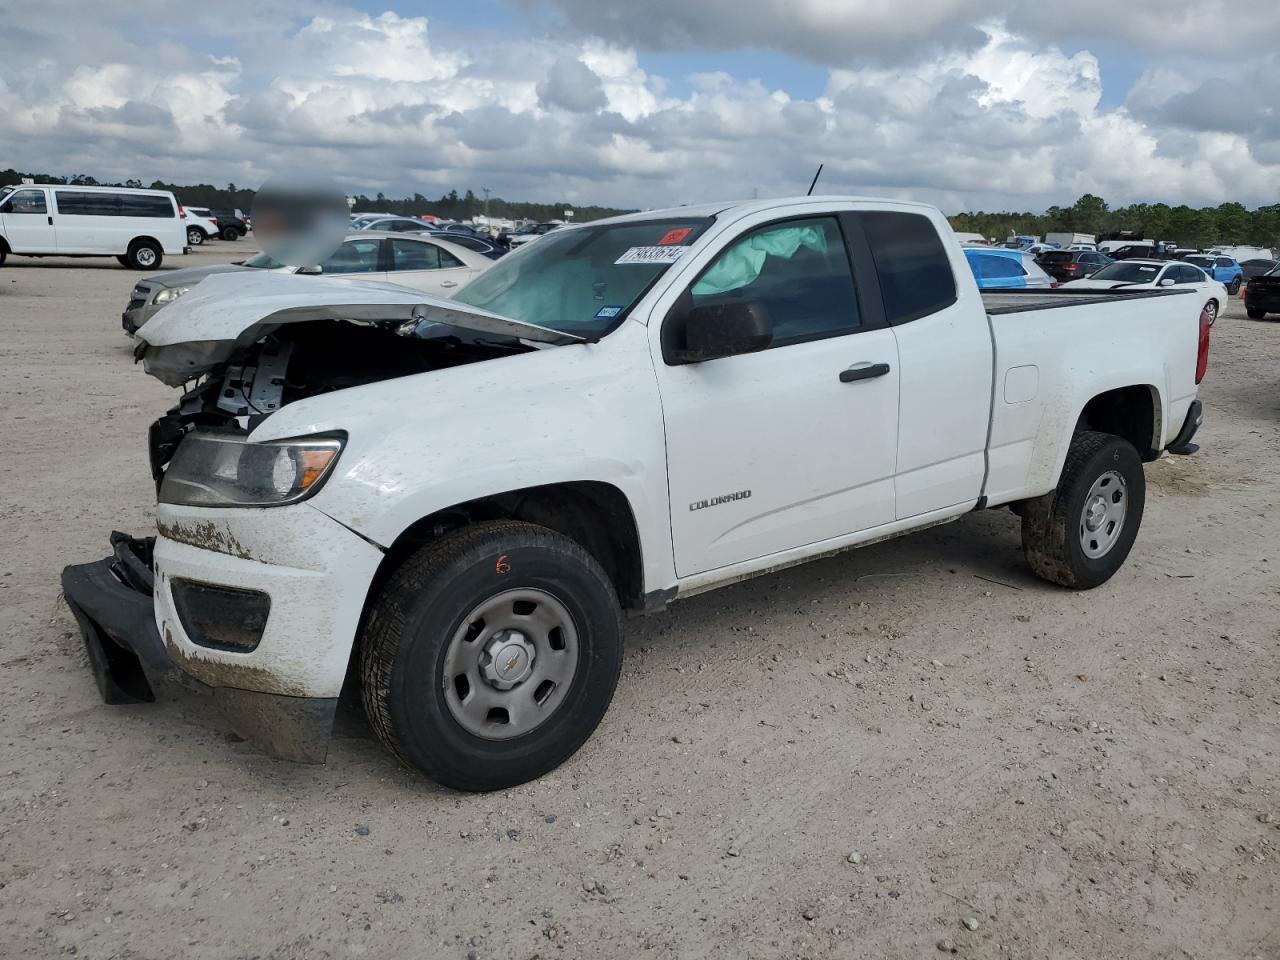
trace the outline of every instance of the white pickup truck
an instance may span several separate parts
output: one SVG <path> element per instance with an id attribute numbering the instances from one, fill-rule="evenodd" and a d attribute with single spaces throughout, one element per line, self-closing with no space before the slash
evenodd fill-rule
<path id="1" fill-rule="evenodd" d="M 941 523 L 978 509 L 1009 506 L 1022 518 L 1022 541 L 1033 572 L 1068 588 L 1094 588 L 1115 574 L 1133 545 L 1144 509 L 1144 461 L 1193 449 L 1210 330 L 1199 300 L 1180 291 L 981 294 L 943 216 L 928 205 L 844 198 L 796 198 L 650 212 L 557 230 L 504 259 L 449 301 L 388 284 L 286 275 L 214 275 L 141 327 L 137 354 L 149 373 L 186 389 L 178 405 L 150 428 L 150 453 L 159 499 L 156 537 L 113 536 L 113 556 L 64 571 L 64 593 L 81 626 L 97 681 L 108 702 L 149 699 L 177 686 L 208 691 L 238 732 L 282 757 L 323 760 L 339 693 L 350 670 L 376 734 L 402 760 L 453 788 L 487 791 L 549 772 L 583 745 L 608 708 L 622 665 L 621 611 L 657 611 L 673 600 L 830 553 Z"/>

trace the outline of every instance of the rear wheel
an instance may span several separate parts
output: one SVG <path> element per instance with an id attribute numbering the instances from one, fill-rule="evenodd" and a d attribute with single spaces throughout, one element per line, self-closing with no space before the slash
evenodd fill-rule
<path id="1" fill-rule="evenodd" d="M 239 239 L 239 233 L 234 227 L 228 226 L 221 231 L 221 238 L 226 241 L 233 241 Z"/>
<path id="2" fill-rule="evenodd" d="M 136 240 L 130 246 L 124 260 L 126 266 L 135 270 L 149 270 L 159 267 L 163 258 L 162 250 L 154 241 L 146 240 Z"/>
<path id="3" fill-rule="evenodd" d="M 361 640 L 360 666 L 365 709 L 378 736 L 397 757 L 446 786 L 462 790 L 495 790 L 526 782 L 555 768 L 580 748 L 604 716 L 616 686 L 622 659 L 620 612 L 614 588 L 596 560 L 577 543 L 546 528 L 522 522 L 503 521 L 464 528 L 418 550 L 391 576 L 375 601 Z"/>
<path id="4" fill-rule="evenodd" d="M 187 240 L 189 245 L 194 246 L 198 246 L 203 244 L 206 238 L 204 231 L 197 227 L 189 227 L 187 231 Z"/>
<path id="5" fill-rule="evenodd" d="M 1205 305 L 1203 309 L 1210 326 L 1214 325 L 1219 311 L 1219 303 L 1215 300 L 1210 300 Z"/>
<path id="6" fill-rule="evenodd" d="M 1228 292 L 1232 297 L 1238 294 L 1241 287 L 1241 278 L 1237 277 L 1231 283 L 1228 287 Z"/>
<path id="7" fill-rule="evenodd" d="M 1130 551 L 1140 526 L 1145 502 L 1145 478 L 1139 452 L 1127 441 L 1114 435 L 1095 432 L 1081 432 L 1072 441 L 1057 489 L 1024 504 L 1022 527 L 1023 550 L 1034 573 L 1041 578 L 1074 589 L 1088 589 L 1106 582 L 1120 568 Z"/>
<path id="8" fill-rule="evenodd" d="M 7 251 L 0 245 L 0 266 L 3 266 L 7 258 Z"/>
<path id="9" fill-rule="evenodd" d="M 1266 318 L 1266 311 L 1262 309 L 1250 307 L 1246 307 L 1247 316 L 1252 319 L 1259 320 Z"/>

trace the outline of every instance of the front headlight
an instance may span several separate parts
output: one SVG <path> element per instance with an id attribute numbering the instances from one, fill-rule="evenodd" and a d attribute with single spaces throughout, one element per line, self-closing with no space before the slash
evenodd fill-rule
<path id="1" fill-rule="evenodd" d="M 332 471 L 346 438 L 332 436 L 304 438 L 255 443 L 236 438 L 202 433 L 190 433 L 181 442 L 165 473 L 159 495 L 160 502 L 178 505 L 212 507 L 270 507 L 298 502 L 317 492 Z"/>
<path id="2" fill-rule="evenodd" d="M 163 304 L 171 302 L 190 290 L 191 286 L 184 286 L 169 288 L 163 288 L 155 296 L 154 303 L 159 304 Z"/>

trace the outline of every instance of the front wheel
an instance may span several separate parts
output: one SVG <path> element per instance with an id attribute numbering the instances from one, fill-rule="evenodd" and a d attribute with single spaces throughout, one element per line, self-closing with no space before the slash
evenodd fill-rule
<path id="1" fill-rule="evenodd" d="M 1022 538 L 1025 556 L 1034 573 L 1043 579 L 1074 589 L 1090 589 L 1108 581 L 1126 560 L 1138 533 L 1145 503 L 1145 477 L 1138 451 L 1127 441 L 1114 435 L 1096 432 L 1081 432 L 1071 443 L 1057 489 L 1025 503 L 1022 524 Z"/>
<path id="2" fill-rule="evenodd" d="M 486 791 L 514 786 L 549 772 L 576 752 L 603 718 L 616 686 L 622 662 L 621 613 L 613 586 L 598 562 L 577 543 L 544 527 L 512 520 L 465 527 L 419 549 L 390 577 L 375 600 L 361 639 L 360 662 L 364 707 L 377 736 L 402 761 L 444 785 L 459 790 Z"/>

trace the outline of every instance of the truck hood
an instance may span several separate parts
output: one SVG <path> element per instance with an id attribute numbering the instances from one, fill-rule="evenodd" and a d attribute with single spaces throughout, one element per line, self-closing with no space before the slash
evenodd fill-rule
<path id="1" fill-rule="evenodd" d="M 391 283 L 252 271 L 210 275 L 194 289 L 156 314 L 139 329 L 135 359 L 141 359 L 148 374 L 173 387 L 204 375 L 282 325 L 314 321 L 342 321 L 388 327 L 407 336 L 434 337 L 464 331 L 552 345 L 583 342 L 583 338 L 517 320 Z"/>

